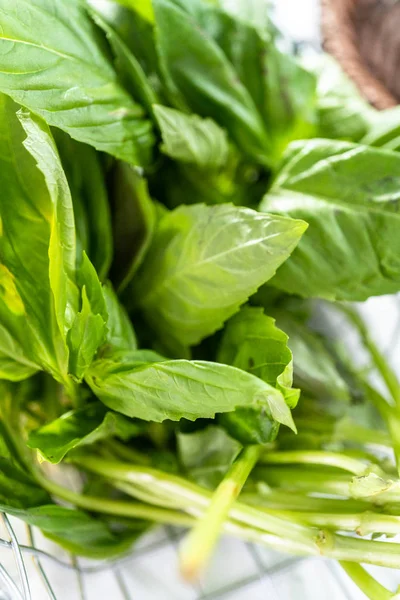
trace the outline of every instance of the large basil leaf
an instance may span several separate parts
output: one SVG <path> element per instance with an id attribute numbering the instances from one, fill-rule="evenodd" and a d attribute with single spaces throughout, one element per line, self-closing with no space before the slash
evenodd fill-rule
<path id="1" fill-rule="evenodd" d="M 0 0 L 0 53 L 2 57 L 2 65 L 0 71 L 0 90 L 13 97 L 16 101 L 40 115 L 50 124 L 66 131 L 72 137 L 134 164 L 144 165 L 149 161 L 153 140 L 151 125 L 144 117 L 143 110 L 120 85 L 106 51 L 106 46 L 80 0 L 57 0 L 56 4 L 51 0 L 14 0 L 11 6 L 7 0 Z"/>
<path id="2" fill-rule="evenodd" d="M 156 362 L 145 362 L 147 354 L 140 351 L 129 353 L 125 352 L 95 361 L 87 372 L 86 380 L 94 393 L 108 407 L 128 416 L 158 422 L 168 419 L 177 421 L 183 418 L 194 420 L 200 418 L 213 418 L 216 413 L 229 412 L 240 406 L 267 407 L 283 398 L 280 392 L 256 377 L 233 367 L 211 362 L 179 360 L 167 360 Z M 157 361 L 158 356 L 152 353 L 148 359 Z"/>
<path id="3" fill-rule="evenodd" d="M 91 444 L 103 439 L 115 436 L 125 440 L 139 433 L 143 428 L 138 423 L 131 421 L 116 413 L 107 410 L 103 404 L 98 402 L 90 404 L 83 408 L 71 411 L 53 421 L 30 433 L 28 441 L 28 447 L 38 449 L 44 459 L 52 463 L 59 463 L 69 451 L 76 447 Z"/>
<path id="4" fill-rule="evenodd" d="M 104 280 L 107 276 L 113 255 L 113 244 L 110 209 L 104 175 L 102 169 L 99 155 L 92 147 L 77 142 L 60 130 L 54 129 L 53 133 L 66 175 L 72 196 L 77 237 L 78 255 L 84 250 L 97 270 L 100 279 Z"/>
<path id="5" fill-rule="evenodd" d="M 275 320 L 265 314 L 261 308 L 247 306 L 234 316 L 226 325 L 217 356 L 218 361 L 244 370 L 257 376 L 272 386 L 276 387 L 282 392 L 288 405 L 292 408 L 296 406 L 300 391 L 292 388 L 293 374 L 293 358 L 292 353 L 288 346 L 288 336 L 275 325 Z"/>
<path id="6" fill-rule="evenodd" d="M 10 98 L 0 95 L 0 150 L 2 193 L 0 204 L 2 235 L 0 239 L 0 274 L 1 286 L 0 311 L 0 352 L 25 365 L 45 369 L 70 389 L 71 383 L 69 373 L 80 378 L 85 367 L 80 359 L 73 360 L 74 351 L 81 355 L 93 355 L 103 335 L 107 316 L 97 275 L 88 259 L 81 260 L 80 269 L 76 270 L 77 256 L 73 208 L 69 189 L 53 139 L 44 122 L 25 111 L 16 112 L 18 108 Z M 94 327 L 89 323 L 98 320 Z M 23 350 L 23 358 L 19 349 Z"/>
<path id="7" fill-rule="evenodd" d="M 197 115 L 189 115 L 168 107 L 157 105 L 153 108 L 162 134 L 162 151 L 167 155 L 179 161 L 190 163 L 205 168 L 217 168 L 224 165 L 227 161 L 229 148 L 226 133 L 211 119 L 203 119 Z"/>
<path id="8" fill-rule="evenodd" d="M 154 8 L 159 57 L 164 76 L 164 81 L 170 97 L 177 109 L 189 105 L 193 111 L 201 116 L 211 117 L 224 127 L 242 150 L 262 164 L 269 164 L 268 156 L 269 138 L 264 125 L 250 94 L 240 79 L 229 59 L 215 41 L 204 24 L 203 13 L 208 10 L 207 6 L 199 2 L 183 3 L 178 0 L 155 0 L 153 4 Z"/>
<path id="9" fill-rule="evenodd" d="M 135 287 L 140 305 L 149 323 L 162 335 L 164 340 L 175 340 L 185 345 L 195 344 L 221 327 L 224 321 L 234 314 L 242 303 L 263 283 L 271 278 L 277 269 L 293 250 L 306 227 L 304 222 L 258 213 L 252 210 L 225 205 L 214 206 L 194 205 L 180 207 L 166 215 L 160 222 L 144 264 L 136 279 Z"/>
<path id="10" fill-rule="evenodd" d="M 309 223 L 309 228 L 288 262 L 279 271 L 271 283 L 280 289 L 306 297 L 311 296 L 341 300 L 364 300 L 370 296 L 397 292 L 400 288 L 400 239 L 398 232 L 400 221 L 398 214 L 399 205 L 400 159 L 398 153 L 349 143 L 324 140 L 293 143 L 289 151 L 289 157 L 271 189 L 261 203 L 261 210 L 303 219 Z"/>
<path id="11" fill-rule="evenodd" d="M 65 336 L 78 305 L 78 291 L 73 280 L 76 256 L 72 206 L 66 181 L 57 158 L 57 153 L 46 127 L 37 120 L 24 113 L 17 113 L 18 107 L 6 96 L 0 95 L 0 171 L 2 192 L 0 202 L 2 233 L 0 240 L 0 278 L 1 282 L 0 305 L 0 319 L 2 326 L 2 343 L 1 350 L 15 360 L 20 353 L 11 348 L 12 340 L 22 349 L 26 360 L 48 370 L 59 379 L 65 378 L 68 370 L 68 353 Z"/>

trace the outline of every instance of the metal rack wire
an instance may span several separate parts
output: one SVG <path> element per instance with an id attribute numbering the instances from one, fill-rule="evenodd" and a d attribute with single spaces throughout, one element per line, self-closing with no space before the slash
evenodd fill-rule
<path id="1" fill-rule="evenodd" d="M 156 538 L 143 545 L 130 555 L 117 560 L 84 566 L 79 559 L 64 560 L 37 546 L 35 542 L 35 532 L 27 526 L 28 545 L 19 543 L 17 534 L 9 518 L 2 513 L 3 528 L 8 535 L 8 539 L 0 538 L 0 549 L 13 553 L 15 570 L 14 576 L 0 563 L 0 600 L 63 600 L 63 596 L 59 595 L 48 572 L 51 570 L 55 580 L 57 570 L 66 570 L 76 581 L 68 583 L 70 588 L 75 587 L 76 592 L 65 597 L 83 600 L 88 600 L 92 597 L 88 591 L 88 578 L 106 572 L 109 578 L 109 582 L 106 597 L 124 600 L 132 600 L 143 597 L 137 592 L 141 589 L 127 580 L 126 574 L 139 559 L 149 560 L 157 552 L 172 548 L 177 560 L 178 546 L 182 532 L 170 527 L 160 528 Z M 285 597 L 279 591 L 279 578 L 293 577 L 297 566 L 305 562 L 309 563 L 309 559 L 289 558 L 272 552 L 268 566 L 260 549 L 252 544 L 241 544 L 242 549 L 252 563 L 252 568 L 246 576 L 238 578 L 232 577 L 223 584 L 212 589 L 208 582 L 202 582 L 177 591 L 177 598 L 192 600 L 235 599 L 250 597 L 254 599 L 268 596 L 272 600 Z M 36 577 L 41 579 L 41 591 L 36 584 L 35 596 L 33 595 L 28 564 L 30 558 L 38 571 Z M 149 596 L 154 600 L 172 597 L 165 593 L 165 589 L 155 584 L 148 587 Z M 332 582 L 339 581 L 333 563 L 325 562 L 326 572 L 324 580 L 330 571 Z M 338 583 L 342 600 L 355 600 L 345 585 Z"/>

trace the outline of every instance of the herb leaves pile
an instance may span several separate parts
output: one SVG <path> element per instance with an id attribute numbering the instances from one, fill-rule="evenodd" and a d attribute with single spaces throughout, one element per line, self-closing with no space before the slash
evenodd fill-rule
<path id="1" fill-rule="evenodd" d="M 0 508 L 26 521 L 75 554 L 101 558 L 124 551 L 155 522 L 194 527 L 183 547 L 182 570 L 187 577 L 197 577 L 222 531 L 295 553 L 322 554 L 341 560 L 346 571 L 365 589 L 371 577 L 353 562 L 400 567 L 396 545 L 346 536 L 346 532 L 399 534 L 397 467 L 370 453 L 372 443 L 399 457 L 400 384 L 354 309 L 337 301 L 357 301 L 400 290 L 398 117 L 395 110 L 377 115 L 330 60 L 312 69 L 279 49 L 278 35 L 263 1 L 154 0 L 150 2 L 62 0 L 0 0 L 0 386 Z M 388 389 L 386 395 L 377 390 L 326 326 L 339 313 L 345 318 Z M 73 464 L 86 478 L 82 494 L 59 485 L 42 469 L 41 462 Z M 315 329 L 315 315 L 323 311 L 324 331 Z M 57 505 L 59 499 L 69 502 L 70 508 Z"/>

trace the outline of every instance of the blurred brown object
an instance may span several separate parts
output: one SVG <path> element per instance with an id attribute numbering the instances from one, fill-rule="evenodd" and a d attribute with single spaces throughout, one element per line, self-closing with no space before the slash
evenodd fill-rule
<path id="1" fill-rule="evenodd" d="M 366 99 L 376 108 L 383 109 L 397 105 L 400 101 L 400 0 L 321 0 L 321 24 L 324 49 L 337 59 L 347 73 L 356 84 Z"/>

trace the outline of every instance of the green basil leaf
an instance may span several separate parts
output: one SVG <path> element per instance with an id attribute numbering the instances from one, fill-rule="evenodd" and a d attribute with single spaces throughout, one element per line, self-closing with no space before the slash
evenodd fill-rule
<path id="1" fill-rule="evenodd" d="M 3 379 L 16 382 L 26 379 L 35 373 L 38 369 L 39 366 L 27 359 L 23 348 L 8 330 L 0 323 L 0 379 Z"/>
<path id="2" fill-rule="evenodd" d="M 107 330 L 108 328 L 106 342 L 109 347 L 116 349 L 136 350 L 137 346 L 136 336 L 131 322 L 127 313 L 110 285 L 103 288 L 103 292 L 107 308 L 108 315 Z"/>
<path id="3" fill-rule="evenodd" d="M 9 458 L 0 457 L 0 510 L 4 510 L 9 513 L 11 508 L 24 509 L 51 501 L 49 495 L 41 488 L 36 483 L 30 475 L 24 470 L 13 460 Z"/>
<path id="4" fill-rule="evenodd" d="M 119 355 L 94 361 L 87 373 L 86 380 L 95 395 L 107 406 L 125 415 L 151 421 L 178 420 L 182 418 L 193 420 L 200 418 L 212 418 L 218 413 L 233 411 L 236 407 L 245 406 L 261 407 L 267 403 L 270 396 L 281 395 L 278 391 L 259 379 L 241 370 L 222 364 L 201 361 L 171 360 L 147 363 L 143 362 L 142 353 L 131 352 L 129 356 L 126 352 L 122 363 Z"/>
<path id="5" fill-rule="evenodd" d="M 373 118 L 376 112 L 361 95 L 357 87 L 341 68 L 334 58 L 328 55 L 323 54 L 311 58 L 312 61 L 310 65 L 317 76 L 317 96 L 318 126 L 317 137 L 337 139 L 358 142 L 367 133 L 371 118 Z"/>
<path id="6" fill-rule="evenodd" d="M 294 365 L 294 379 L 296 384 L 305 392 L 313 396 L 324 400 L 349 401 L 350 397 L 348 386 L 337 368 L 334 357 L 329 352 L 320 335 L 308 327 L 288 311 L 279 311 L 275 314 L 278 323 L 289 336 L 288 344 L 295 358 Z"/>
<path id="7" fill-rule="evenodd" d="M 275 325 L 275 320 L 265 314 L 261 308 L 253 307 L 244 307 L 226 325 L 217 356 L 218 361 L 244 370 L 255 375 L 281 391 L 289 407 L 294 409 L 299 397 L 299 390 L 292 389 L 293 371 L 293 357 L 288 345 L 288 336 Z"/>
<path id="8" fill-rule="evenodd" d="M 227 162 L 229 148 L 226 133 L 211 119 L 203 119 L 197 115 L 189 115 L 174 109 L 159 105 L 155 105 L 154 110 L 161 132 L 163 143 L 161 149 L 167 155 L 179 161 L 190 163 L 205 168 L 217 168 L 222 166 Z"/>
<path id="9" fill-rule="evenodd" d="M 78 255 L 85 251 L 96 268 L 99 278 L 103 281 L 107 276 L 113 256 L 113 246 L 111 218 L 108 196 L 105 179 L 100 162 L 100 156 L 92 147 L 77 142 L 60 130 L 54 129 L 53 133 L 62 162 L 72 196 L 77 238 Z"/>
<path id="10" fill-rule="evenodd" d="M 170 97 L 174 101 L 177 108 L 181 109 L 188 105 L 197 115 L 210 117 L 226 129 L 242 151 L 264 165 L 269 163 L 268 153 L 269 139 L 261 118 L 248 91 L 239 78 L 229 59 L 215 41 L 204 23 L 207 17 L 209 7 L 200 2 L 182 3 L 177 0 L 155 0 L 153 3 L 155 15 L 157 46 L 165 84 Z M 183 47 L 179 40 L 185 40 L 185 50 Z"/>
<path id="11" fill-rule="evenodd" d="M 334 300 L 364 300 L 371 296 L 398 292 L 400 288 L 400 240 L 398 233 L 400 219 L 398 215 L 400 158 L 397 153 L 350 143 L 325 140 L 294 143 L 289 151 L 291 159 L 287 161 L 272 187 L 261 203 L 261 210 L 303 219 L 309 223 L 309 228 L 288 262 L 281 267 L 271 283 L 280 289 L 306 297 L 314 296 Z"/>
<path id="12" fill-rule="evenodd" d="M 0 267 L 1 292 L 0 303 L 0 323 L 9 335 L 2 335 L 3 343 L 0 350 L 15 360 L 18 355 L 17 347 L 21 347 L 24 354 L 23 364 L 44 369 L 69 388 L 73 385 L 68 372 L 79 378 L 95 353 L 102 336 L 98 332 L 99 327 L 104 332 L 107 317 L 105 304 L 97 274 L 86 256 L 77 271 L 77 251 L 73 207 L 69 188 L 53 138 L 43 121 L 23 110 L 16 113 L 17 107 L 10 98 L 0 95 L 1 122 L 0 152 L 3 193 L 0 203 L 3 235 L 0 239 L 1 262 Z M 97 314 L 101 315 L 101 323 L 93 324 Z M 18 346 L 9 345 L 12 339 Z"/>
<path id="13" fill-rule="evenodd" d="M 52 463 L 59 463 L 70 450 L 77 447 L 92 444 L 100 440 L 115 436 L 125 440 L 138 434 L 144 428 L 137 422 L 131 421 L 116 413 L 107 410 L 103 404 L 96 402 L 79 409 L 68 412 L 57 419 L 31 432 L 27 444 L 31 448 L 36 448 L 44 459 Z"/>
<path id="14" fill-rule="evenodd" d="M 253 374 L 278 389 L 281 393 L 267 402 L 267 405 L 258 410 L 252 409 L 241 409 L 235 413 L 222 416 L 220 421 L 229 432 L 243 443 L 265 443 L 271 441 L 276 437 L 277 431 L 276 423 L 281 423 L 296 431 L 290 410 L 296 406 L 300 391 L 292 388 L 292 375 L 293 371 L 292 354 L 287 344 L 288 338 L 286 334 L 276 327 L 274 319 L 265 315 L 262 309 L 254 307 L 244 307 L 226 325 L 217 356 L 219 362 L 230 364 Z"/>
<path id="15" fill-rule="evenodd" d="M 141 66 L 148 78 L 148 82 L 154 87 L 159 88 L 158 73 L 158 62 L 155 45 L 153 23 L 148 20 L 141 10 L 149 0 L 144 3 L 134 0 L 126 0 L 121 2 L 110 0 L 87 0 L 88 4 L 106 21 L 119 36 L 128 47 Z"/>
<path id="16" fill-rule="evenodd" d="M 291 253 L 306 227 L 304 222 L 258 213 L 252 210 L 225 205 L 214 206 L 194 205 L 180 207 L 166 215 L 160 222 L 144 264 L 135 281 L 135 288 L 140 305 L 148 321 L 156 331 L 162 334 L 164 340 L 175 340 L 184 345 L 193 345 L 220 328 L 226 319 L 232 316 L 258 287 L 273 276 L 276 270 Z"/>
<path id="17" fill-rule="evenodd" d="M 65 340 L 71 317 L 76 311 L 78 300 L 78 290 L 75 285 L 74 274 L 76 256 L 72 206 L 68 188 L 54 144 L 45 125 L 36 118 L 22 112 L 17 113 L 18 107 L 6 96 L 0 94 L 0 165 L 2 194 L 0 201 L 0 210 L 2 225 L 0 244 L 1 263 L 0 268 L 1 291 L 0 296 L 0 322 L 22 349 L 27 360 L 47 370 L 60 380 L 65 379 L 68 369 L 68 351 Z M 14 350 L 11 356 L 14 360 L 16 355 Z"/>
<path id="18" fill-rule="evenodd" d="M 156 221 L 156 209 L 148 191 L 147 181 L 135 170 L 128 165 L 120 163 L 115 168 L 113 176 L 113 227 L 115 243 L 115 255 L 112 267 L 112 278 L 115 283 L 119 292 L 123 291 L 128 285 L 142 262 L 151 242 Z"/>
<path id="19" fill-rule="evenodd" d="M 376 111 L 371 119 L 370 126 L 368 131 L 361 141 L 364 144 L 372 146 L 381 147 L 389 150 L 398 151 L 400 150 L 400 106 L 382 111 Z"/>
<path id="20" fill-rule="evenodd" d="M 91 363 L 99 347 L 104 343 L 106 336 L 106 325 L 108 318 L 107 308 L 102 288 L 96 272 L 86 255 L 84 253 L 80 269 L 77 273 L 77 277 L 81 290 L 81 309 L 76 315 L 67 336 L 67 342 L 70 350 L 69 361 L 69 373 L 79 381 L 81 381 L 87 368 Z"/>
<path id="21" fill-rule="evenodd" d="M 300 65 L 295 58 L 281 52 L 276 47 L 271 41 L 262 57 L 261 75 L 258 80 L 262 82 L 263 100 L 263 106 L 260 110 L 272 139 L 272 157 L 279 160 L 288 143 L 296 139 L 309 138 L 316 136 L 317 119 L 316 98 L 316 77 Z"/>
<path id="22" fill-rule="evenodd" d="M 137 536 L 124 532 L 113 533 L 105 522 L 97 519 L 82 511 L 51 504 L 30 508 L 26 510 L 20 510 L 10 507 L 2 507 L 9 514 L 19 518 L 30 525 L 40 528 L 46 537 L 54 541 L 73 554 L 84 556 L 95 559 L 109 558 L 128 550 Z"/>
<path id="23" fill-rule="evenodd" d="M 208 7 L 198 12 L 207 31 L 213 38 L 233 66 L 238 77 L 250 94 L 268 133 L 269 139 L 269 154 L 274 162 L 280 157 L 287 144 L 293 140 L 315 136 L 317 122 L 316 99 L 316 79 L 314 74 L 307 70 L 293 57 L 280 51 L 277 47 L 271 31 L 263 29 L 262 12 L 258 27 L 247 19 L 229 14 L 214 7 Z"/>
<path id="24" fill-rule="evenodd" d="M 115 56 L 115 68 L 122 82 L 133 98 L 145 107 L 148 114 L 153 115 L 152 105 L 157 102 L 157 97 L 147 80 L 146 76 L 139 62 L 129 48 L 114 29 L 110 25 L 97 11 L 92 11 L 93 17 L 97 25 L 103 29 L 111 46 Z"/>
<path id="25" fill-rule="evenodd" d="M 234 412 L 218 415 L 218 422 L 229 434 L 233 438 L 240 441 L 243 445 L 256 444 L 262 444 L 274 441 L 278 435 L 279 429 L 279 422 L 273 419 L 268 403 L 264 403 L 264 405 L 254 408 L 239 408 Z M 284 402 L 282 395 L 276 390 L 276 397 Z"/>
<path id="26" fill-rule="evenodd" d="M 79 0 L 58 0 L 55 7 L 53 0 L 15 0 L 10 7 L 8 0 L 0 0 L 0 53 L 2 57 L 2 69 L 0 73 L 0 89 L 22 105 L 40 115 L 50 124 L 66 131 L 72 137 L 134 164 L 142 165 L 149 162 L 152 148 L 154 142 L 151 125 L 144 117 L 143 109 L 129 95 L 119 83 L 115 72 L 107 55 L 106 48 L 97 29 Z"/>

